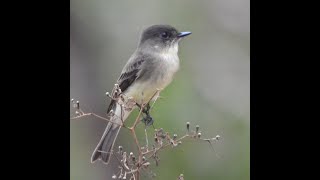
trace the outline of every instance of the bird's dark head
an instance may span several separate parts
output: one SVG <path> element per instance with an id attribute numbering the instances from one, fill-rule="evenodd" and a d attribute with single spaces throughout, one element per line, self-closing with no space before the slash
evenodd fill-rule
<path id="1" fill-rule="evenodd" d="M 191 34 L 191 32 L 180 32 L 175 28 L 169 25 L 153 25 L 144 30 L 141 36 L 139 46 L 149 47 L 154 48 L 161 50 L 163 49 L 167 49 L 171 47 L 177 46 L 179 41 L 184 37 Z"/>

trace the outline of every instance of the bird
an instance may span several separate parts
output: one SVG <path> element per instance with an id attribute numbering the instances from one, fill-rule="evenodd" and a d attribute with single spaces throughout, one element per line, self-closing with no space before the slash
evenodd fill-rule
<path id="1" fill-rule="evenodd" d="M 178 55 L 179 43 L 181 39 L 191 34 L 191 32 L 180 32 L 174 27 L 170 25 L 152 25 L 142 31 L 139 41 L 138 46 L 125 65 L 116 83 L 121 90 L 121 94 L 132 99 L 137 104 L 131 109 L 123 110 L 117 100 L 112 99 L 107 110 L 107 113 L 113 112 L 114 115 L 110 117 L 108 124 L 104 132 L 91 157 L 91 163 L 101 160 L 104 164 L 108 164 L 110 160 L 112 150 L 117 137 L 121 128 L 120 124 L 127 119 L 132 110 L 146 103 L 148 108 L 145 112 L 149 115 L 148 110 L 150 106 L 148 102 L 152 97 L 151 101 L 155 101 L 161 91 L 171 83 L 176 73 L 179 69 L 180 64 Z M 122 119 L 118 118 L 122 116 Z"/>

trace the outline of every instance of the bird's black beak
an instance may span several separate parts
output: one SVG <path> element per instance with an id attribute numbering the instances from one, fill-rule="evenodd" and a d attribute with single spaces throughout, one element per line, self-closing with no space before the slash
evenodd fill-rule
<path id="1" fill-rule="evenodd" d="M 176 36 L 180 38 L 187 36 L 191 34 L 191 32 L 181 32 Z"/>

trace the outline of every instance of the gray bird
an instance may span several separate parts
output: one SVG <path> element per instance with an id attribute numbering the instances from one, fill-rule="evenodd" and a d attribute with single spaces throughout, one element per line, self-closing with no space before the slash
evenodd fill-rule
<path id="1" fill-rule="evenodd" d="M 118 78 L 117 82 L 123 94 L 127 97 L 131 97 L 137 104 L 133 109 L 127 110 L 121 110 L 121 106 L 114 100 L 111 101 L 107 112 L 109 113 L 112 109 L 115 116 L 111 116 L 110 121 L 120 124 L 125 121 L 134 108 L 140 105 L 147 103 L 150 98 L 159 90 L 163 90 L 172 80 L 179 67 L 178 46 L 181 39 L 186 36 L 191 34 L 191 32 L 179 32 L 173 27 L 169 25 L 153 25 L 144 30 L 142 34 L 137 48 L 124 67 L 119 78 Z M 91 158 L 91 162 L 94 163 L 97 159 L 102 160 L 103 163 L 108 164 L 111 154 L 110 154 L 121 127 L 118 125 L 109 122 L 104 132 L 100 141 L 94 151 Z M 160 95 L 158 94 L 150 101 L 154 101 Z M 123 119 L 120 118 L 122 114 Z"/>

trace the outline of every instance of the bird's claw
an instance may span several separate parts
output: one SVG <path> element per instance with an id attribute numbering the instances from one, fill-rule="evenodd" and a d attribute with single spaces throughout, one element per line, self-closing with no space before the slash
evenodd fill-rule
<path id="1" fill-rule="evenodd" d="M 147 127 L 153 125 L 154 121 L 154 120 L 151 116 L 149 111 L 150 109 L 150 104 L 148 103 L 144 108 L 142 111 L 142 113 L 143 113 L 147 116 L 143 117 L 142 122 L 144 122 L 144 123 Z M 141 110 L 141 105 L 137 104 L 137 105 Z"/>
<path id="2" fill-rule="evenodd" d="M 147 117 L 143 117 L 142 122 L 148 127 L 152 125 L 153 125 L 154 121 L 154 119 L 149 115 L 145 116 Z"/>

